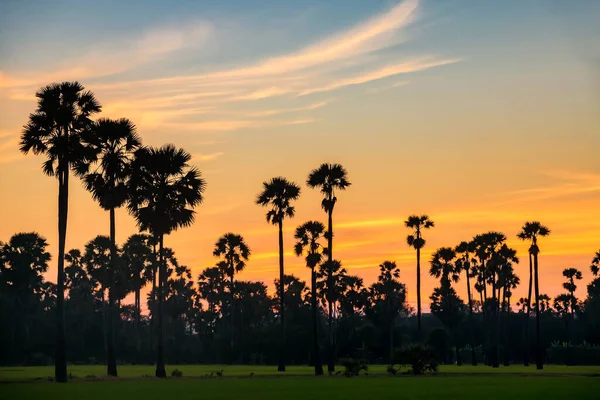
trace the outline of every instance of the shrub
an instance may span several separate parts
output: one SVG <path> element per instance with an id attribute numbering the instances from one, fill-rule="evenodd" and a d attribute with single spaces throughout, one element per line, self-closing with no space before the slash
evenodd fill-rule
<path id="1" fill-rule="evenodd" d="M 88 374 L 84 377 L 87 379 L 94 379 L 97 377 L 93 374 Z"/>
<path id="2" fill-rule="evenodd" d="M 435 359 L 434 354 L 431 348 L 427 346 L 416 344 L 405 346 L 398 350 L 394 356 L 392 369 L 394 365 L 408 366 L 409 370 L 408 372 L 418 376 L 428 372 L 436 373 L 438 365 Z"/>
<path id="3" fill-rule="evenodd" d="M 183 372 L 180 370 L 176 368 L 176 369 L 171 372 L 171 376 L 174 377 L 181 377 L 183 376 Z"/>
<path id="4" fill-rule="evenodd" d="M 340 362 L 344 368 L 344 375 L 348 377 L 358 376 L 361 371 L 368 371 L 368 366 L 365 360 L 356 360 L 352 358 L 345 358 L 340 360 Z"/>

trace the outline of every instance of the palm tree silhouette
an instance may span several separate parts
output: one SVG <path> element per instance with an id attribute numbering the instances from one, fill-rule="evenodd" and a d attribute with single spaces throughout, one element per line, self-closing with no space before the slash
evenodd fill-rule
<path id="1" fill-rule="evenodd" d="M 469 325 L 471 328 L 470 332 L 471 356 L 471 361 L 473 366 L 477 366 L 477 361 L 473 339 L 473 308 L 471 290 L 470 277 L 472 277 L 471 264 L 471 255 L 475 249 L 475 245 L 473 241 L 468 242 L 462 241 L 455 249 L 456 253 L 461 255 L 455 263 L 456 271 L 459 275 L 463 270 L 465 273 L 468 299 L 469 315 Z"/>
<path id="2" fill-rule="evenodd" d="M 328 227 L 326 237 L 328 241 L 328 245 L 324 252 L 327 256 L 327 262 L 333 261 L 333 213 L 337 198 L 335 194 L 335 190 L 344 190 L 352 184 L 348 180 L 346 168 L 339 164 L 331 164 L 325 163 L 311 172 L 307 180 L 307 185 L 311 188 L 319 188 L 323 196 L 321 204 L 322 208 L 328 215 Z M 328 370 L 331 374 L 335 369 L 335 356 L 334 351 L 335 345 L 334 341 L 333 318 L 333 304 L 329 301 L 328 308 L 328 335 L 329 339 L 328 364 Z M 331 275 L 327 279 L 332 280 Z M 328 287 L 334 287 L 331 283 Z"/>
<path id="3" fill-rule="evenodd" d="M 308 221 L 296 228 L 295 235 L 296 242 L 294 248 L 296 256 L 301 256 L 306 253 L 305 259 L 307 267 L 311 269 L 311 294 L 313 342 L 313 361 L 316 376 L 324 375 L 320 357 L 318 338 L 318 322 L 317 291 L 316 266 L 322 261 L 323 251 L 323 246 L 318 242 L 325 230 L 324 226 L 321 222 L 315 221 Z"/>
<path id="4" fill-rule="evenodd" d="M 590 270 L 594 276 L 598 276 L 598 275 L 600 271 L 600 250 L 598 250 L 595 255 L 590 266 Z"/>
<path id="5" fill-rule="evenodd" d="M 124 205 L 128 198 L 127 184 L 130 174 L 130 165 L 134 152 L 141 146 L 141 141 L 137 134 L 134 124 L 127 119 L 112 120 L 102 118 L 91 125 L 91 134 L 88 140 L 91 146 L 97 154 L 98 160 L 98 166 L 95 171 L 86 175 L 84 179 L 86 189 L 92 193 L 92 197 L 97 201 L 103 209 L 109 211 L 110 221 L 111 261 L 111 267 L 109 271 L 108 333 L 107 375 L 112 376 L 117 376 L 114 324 L 117 317 L 114 309 L 115 305 L 115 272 L 117 268 L 115 209 Z"/>
<path id="6" fill-rule="evenodd" d="M 235 312 L 234 308 L 235 296 L 234 278 L 236 272 L 241 272 L 245 267 L 251 253 L 251 251 L 241 235 L 230 233 L 226 233 L 216 242 L 213 255 L 217 257 L 223 257 L 225 272 L 230 280 L 230 308 L 231 328 L 230 345 L 232 353 L 231 361 L 234 362 L 235 331 L 234 318 Z"/>
<path id="7" fill-rule="evenodd" d="M 270 208 L 266 215 L 267 222 L 278 225 L 279 237 L 279 282 L 280 318 L 281 326 L 278 371 L 285 372 L 285 346 L 286 342 L 285 335 L 285 299 L 284 260 L 283 223 L 285 217 L 293 218 L 295 214 L 295 209 L 292 202 L 298 199 L 300 194 L 300 187 L 294 183 L 282 177 L 276 177 L 268 181 L 263 183 L 263 190 L 257 197 L 256 204 L 263 206 L 269 206 Z"/>
<path id="8" fill-rule="evenodd" d="M 538 267 L 538 260 L 539 248 L 537 244 L 538 237 L 544 237 L 550 235 L 550 230 L 539 222 L 536 221 L 532 222 L 526 222 L 522 228 L 521 232 L 516 236 L 522 240 L 531 240 L 531 244 L 529 248 L 529 255 L 533 258 L 535 293 L 536 332 L 536 368 L 539 370 L 543 369 L 543 357 L 541 341 L 540 320 L 540 299 L 539 290 Z"/>
<path id="9" fill-rule="evenodd" d="M 141 310 L 141 290 L 151 278 L 153 272 L 152 269 L 154 257 L 151 247 L 151 236 L 143 234 L 134 234 L 129 237 L 123 246 L 123 254 L 124 262 L 127 263 L 132 273 L 132 288 L 135 294 L 134 302 L 135 314 L 135 320 L 137 339 L 137 350 L 141 352 L 141 334 L 140 330 Z"/>
<path id="10" fill-rule="evenodd" d="M 55 378 L 57 382 L 67 382 L 64 304 L 64 259 L 68 211 L 69 173 L 72 169 L 78 177 L 86 173 L 90 159 L 93 155 L 81 139 L 81 134 L 91 123 L 90 117 L 102 109 L 92 92 L 85 91 L 83 86 L 77 82 L 52 83 L 40 89 L 36 94 L 38 100 L 36 109 L 29 117 L 29 121 L 24 127 L 20 142 L 20 150 L 26 154 L 30 151 L 37 155 L 41 154 L 47 157 L 41 168 L 45 174 L 57 178 L 59 183 L 58 208 L 57 298 L 56 315 L 57 334 L 56 339 Z"/>
<path id="11" fill-rule="evenodd" d="M 575 281 L 582 279 L 582 275 L 581 271 L 580 271 L 575 268 L 570 268 L 563 270 L 562 275 L 567 278 L 567 282 L 563 282 L 563 286 L 569 293 L 572 303 L 570 307 L 571 313 L 571 319 L 574 319 L 575 311 L 577 304 L 577 300 L 575 296 L 575 292 L 577 288 Z"/>
<path id="12" fill-rule="evenodd" d="M 413 233 L 407 236 L 407 244 L 415 249 L 417 254 L 417 324 L 419 333 L 421 333 L 421 317 L 422 313 L 421 308 L 421 282 L 420 259 L 420 253 L 426 242 L 422 237 L 422 230 L 434 227 L 434 222 L 426 215 L 419 216 L 417 215 L 410 215 L 405 222 L 406 227 L 413 230 Z"/>
<path id="13" fill-rule="evenodd" d="M 129 184 L 130 200 L 128 206 L 140 229 L 149 231 L 154 237 L 158 238 L 159 250 L 158 309 L 157 356 L 156 377 L 166 377 L 164 361 L 164 328 L 163 313 L 164 291 L 167 280 L 167 273 L 164 262 L 164 236 L 179 228 L 190 226 L 194 221 L 195 212 L 193 208 L 202 202 L 205 183 L 197 169 L 189 166 L 191 155 L 184 150 L 175 148 L 171 143 L 158 148 L 141 148 L 136 151 L 132 166 L 132 172 Z"/>

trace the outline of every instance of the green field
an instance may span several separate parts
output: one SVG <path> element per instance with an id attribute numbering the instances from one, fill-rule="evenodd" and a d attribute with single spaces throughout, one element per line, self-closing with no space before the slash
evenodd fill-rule
<path id="1" fill-rule="evenodd" d="M 253 366 L 221 366 L 184 365 L 176 367 L 183 371 L 184 377 L 161 380 L 142 376 L 153 375 L 153 366 L 119 366 L 120 378 L 105 378 L 105 366 L 71 366 L 72 381 L 67 384 L 49 383 L 47 378 L 53 374 L 53 367 L 12 367 L 0 368 L 0 398 L 42 399 L 49 400 L 78 398 L 112 400 L 137 398 L 150 399 L 233 399 L 238 398 L 263 400 L 274 399 L 288 400 L 316 398 L 339 399 L 369 399 L 373 398 L 416 399 L 506 399 L 510 398 L 579 399 L 598 399 L 600 395 L 600 367 L 582 367 L 548 366 L 541 372 L 532 367 L 513 366 L 494 369 L 483 366 L 474 367 L 441 366 L 439 374 L 417 377 L 404 375 L 393 377 L 386 374 L 384 366 L 370 366 L 369 375 L 350 379 L 340 376 L 313 377 L 309 367 L 288 367 L 287 373 L 277 373 L 275 367 Z M 223 368 L 224 378 L 205 378 L 206 374 Z"/>

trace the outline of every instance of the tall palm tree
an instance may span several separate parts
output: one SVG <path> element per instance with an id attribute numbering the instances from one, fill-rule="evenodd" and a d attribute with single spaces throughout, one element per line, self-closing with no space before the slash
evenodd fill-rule
<path id="1" fill-rule="evenodd" d="M 286 217 L 293 218 L 295 214 L 295 209 L 292 202 L 298 199 L 300 194 L 300 187 L 296 184 L 282 177 L 276 177 L 268 181 L 263 183 L 263 190 L 258 196 L 256 202 L 258 205 L 271 207 L 266 215 L 267 222 L 278 225 L 279 237 L 279 269 L 280 275 L 279 279 L 280 319 L 281 326 L 278 371 L 285 372 L 285 348 L 286 344 L 285 335 L 285 307 L 284 300 L 285 296 L 284 273 L 284 254 L 283 231 L 283 221 Z"/>
<path id="2" fill-rule="evenodd" d="M 471 356 L 471 361 L 473 366 L 477 366 L 477 361 L 473 339 L 473 334 L 472 330 L 473 324 L 473 307 L 471 291 L 470 277 L 472 276 L 471 267 L 471 255 L 474 251 L 475 245 L 473 241 L 468 242 L 462 241 L 455 249 L 456 253 L 461 255 L 457 260 L 455 266 L 458 274 L 463 271 L 465 272 L 468 299 L 469 315 L 469 325 L 471 328 L 470 332 Z"/>
<path id="3" fill-rule="evenodd" d="M 305 255 L 306 266 L 311 269 L 311 298 L 312 318 L 313 354 L 312 358 L 316 376 L 324 375 L 320 357 L 318 338 L 318 319 L 317 296 L 317 288 L 316 267 L 321 263 L 323 255 L 323 246 L 319 243 L 319 239 L 323 236 L 325 229 L 324 225 L 320 222 L 316 221 L 308 221 L 296 228 L 295 235 L 296 242 L 294 249 L 297 256 Z"/>
<path id="4" fill-rule="evenodd" d="M 421 331 L 421 318 L 422 314 L 421 307 L 421 282 L 420 259 L 421 250 L 427 242 L 423 239 L 422 234 L 423 229 L 428 229 L 434 227 L 434 221 L 430 220 L 427 215 L 417 216 L 419 215 L 410 215 L 405 222 L 406 227 L 413 230 L 413 233 L 407 236 L 407 244 L 415 249 L 417 254 L 417 321 L 419 334 Z"/>
<path id="5" fill-rule="evenodd" d="M 326 237 L 328 241 L 328 246 L 324 252 L 327 256 L 327 261 L 332 263 L 333 257 L 333 213 L 337 198 L 335 194 L 336 190 L 344 190 L 351 185 L 348 179 L 348 175 L 346 170 L 341 164 L 334 164 L 324 163 L 318 168 L 311 171 L 307 180 L 307 185 L 311 188 L 319 188 L 323 196 L 321 204 L 322 208 L 328 215 L 328 225 Z M 333 324 L 333 304 L 329 301 L 328 308 L 328 335 L 329 339 L 328 364 L 328 370 L 331 374 L 335 369 L 335 357 L 334 353 L 335 343 Z M 332 280 L 331 275 L 327 279 Z M 329 286 L 334 287 L 331 283 Z"/>
<path id="6" fill-rule="evenodd" d="M 82 175 L 87 172 L 89 161 L 93 154 L 81 139 L 81 134 L 91 123 L 91 117 L 100 111 L 101 107 L 94 95 L 77 82 L 52 83 L 40 89 L 36 94 L 38 100 L 36 109 L 29 117 L 29 121 L 24 127 L 20 142 L 20 150 L 26 154 L 30 151 L 37 155 L 41 154 L 47 157 L 41 168 L 47 176 L 57 177 L 59 186 L 58 202 L 57 307 L 56 321 L 57 331 L 56 339 L 55 378 L 57 382 L 67 382 L 64 306 L 64 258 L 67 226 L 69 182 L 70 171 L 74 171 L 76 175 Z"/>
<path id="7" fill-rule="evenodd" d="M 111 257 L 111 267 L 109 271 L 108 331 L 107 375 L 112 376 L 117 376 L 114 326 L 117 316 L 114 309 L 115 305 L 115 272 L 117 268 L 115 209 L 124 205 L 128 199 L 127 183 L 131 170 L 131 161 L 135 152 L 141 145 L 141 141 L 132 122 L 125 118 L 117 120 L 106 119 L 102 118 L 91 125 L 91 134 L 88 142 L 97 154 L 98 162 L 96 170 L 86 175 L 84 179 L 86 189 L 91 192 L 93 197 L 103 209 L 109 211 L 110 223 Z"/>
<path id="8" fill-rule="evenodd" d="M 536 330 L 536 368 L 540 370 L 543 369 L 543 354 L 541 344 L 540 315 L 540 299 L 539 290 L 538 267 L 538 260 L 539 248 L 537 244 L 538 237 L 544 237 L 550 235 L 550 230 L 539 222 L 537 221 L 532 222 L 526 222 L 517 236 L 520 240 L 531 240 L 531 244 L 529 248 L 529 253 L 533 259 L 533 260 L 535 295 Z"/>
<path id="9" fill-rule="evenodd" d="M 598 275 L 600 271 L 600 250 L 598 251 L 597 251 L 594 257 L 590 266 L 590 270 L 594 276 L 598 276 Z"/>
<path id="10" fill-rule="evenodd" d="M 233 363 L 235 340 L 234 310 L 235 296 L 234 278 L 236 272 L 241 272 L 245 267 L 251 253 L 250 249 L 241 235 L 230 233 L 226 233 L 216 242 L 213 255 L 217 257 L 223 257 L 226 269 L 225 271 L 230 280 L 230 309 L 231 327 L 230 345 L 232 352 L 232 356 L 231 360 Z"/>
<path id="11" fill-rule="evenodd" d="M 199 172 L 196 168 L 190 166 L 191 155 L 183 149 L 177 149 L 171 143 L 158 148 L 141 148 L 136 151 L 134 160 L 132 164 L 132 173 L 129 183 L 130 200 L 128 204 L 128 208 L 136 220 L 138 226 L 142 231 L 147 230 L 158 239 L 159 250 L 158 309 L 157 356 L 156 377 L 167 377 L 164 362 L 164 318 L 163 314 L 164 290 L 166 286 L 167 276 L 164 260 L 164 236 L 177 229 L 190 226 L 194 221 L 195 214 L 194 207 L 201 203 L 206 185 Z"/>

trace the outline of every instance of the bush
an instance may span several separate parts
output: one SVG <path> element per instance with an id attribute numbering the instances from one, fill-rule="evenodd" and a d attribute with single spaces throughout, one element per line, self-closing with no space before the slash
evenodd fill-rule
<path id="1" fill-rule="evenodd" d="M 183 376 L 183 372 L 180 370 L 176 368 L 176 369 L 171 372 L 171 376 L 174 377 L 181 377 Z"/>
<path id="2" fill-rule="evenodd" d="M 360 371 L 368 371 L 368 366 L 365 360 L 356 360 L 352 358 L 345 358 L 340 360 L 341 365 L 344 367 L 344 375 L 348 377 L 357 376 L 359 375 Z"/>
<path id="3" fill-rule="evenodd" d="M 408 366 L 409 370 L 408 372 L 415 375 L 421 375 L 427 372 L 436 373 L 438 365 L 435 359 L 433 351 L 430 347 L 417 344 L 405 346 L 398 350 L 394 356 L 392 367 L 393 370 L 393 365 Z"/>
<path id="4" fill-rule="evenodd" d="M 575 345 L 564 343 L 554 342 L 547 351 L 547 361 L 552 364 L 579 365 L 600 365 L 600 346 L 591 345 L 585 342 L 579 345 Z"/>

